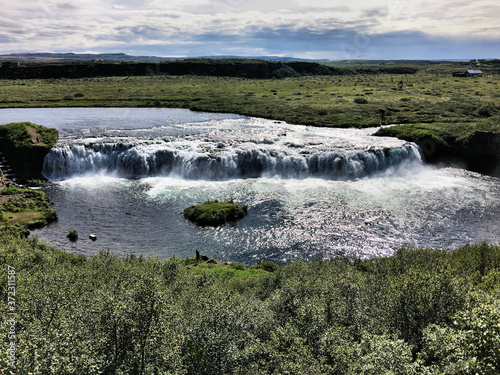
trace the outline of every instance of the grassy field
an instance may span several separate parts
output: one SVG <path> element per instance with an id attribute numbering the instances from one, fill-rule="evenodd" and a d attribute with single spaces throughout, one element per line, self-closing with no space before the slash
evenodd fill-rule
<path id="1" fill-rule="evenodd" d="M 500 76 L 494 75 L 477 78 L 461 78 L 451 77 L 452 67 L 447 74 L 425 70 L 413 75 L 368 75 L 299 77 L 279 80 L 259 80 L 225 77 L 171 76 L 123 77 L 47 80 L 3 80 L 0 89 L 0 108 L 25 107 L 78 107 L 82 106 L 113 107 L 174 107 L 216 112 L 227 112 L 286 121 L 290 123 L 320 126 L 377 126 L 383 124 L 422 123 L 480 123 L 500 113 Z M 496 129 L 500 130 L 497 120 Z"/>
<path id="2" fill-rule="evenodd" d="M 27 188 L 11 187 L 6 187 L 2 184 L 0 187 L 0 236 L 3 236 L 6 232 L 38 228 L 42 227 L 56 220 L 58 216 L 56 212 L 51 209 L 50 203 L 44 192 L 33 190 Z"/>

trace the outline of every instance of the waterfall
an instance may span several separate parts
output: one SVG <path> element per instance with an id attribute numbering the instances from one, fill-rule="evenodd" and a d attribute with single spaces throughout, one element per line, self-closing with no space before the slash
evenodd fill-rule
<path id="1" fill-rule="evenodd" d="M 308 144 L 239 142 L 223 143 L 197 139 L 176 141 L 161 140 L 145 141 L 123 141 L 77 142 L 59 145 L 48 154 L 45 159 L 43 173 L 50 180 L 62 180 L 73 176 L 102 173 L 128 178 L 140 178 L 156 176 L 166 176 L 190 179 L 222 180 L 236 178 L 275 177 L 288 178 L 301 178 L 314 177 L 339 180 L 360 178 L 398 166 L 405 162 L 422 163 L 418 147 L 410 142 L 397 147 L 380 147 L 356 148 L 328 147 Z"/>

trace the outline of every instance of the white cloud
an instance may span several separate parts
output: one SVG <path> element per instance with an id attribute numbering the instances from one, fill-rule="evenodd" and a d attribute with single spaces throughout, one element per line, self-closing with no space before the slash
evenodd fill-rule
<path id="1" fill-rule="evenodd" d="M 210 37 L 234 36 L 244 39 L 262 31 L 277 30 L 281 36 L 287 29 L 291 33 L 307 30 L 312 35 L 323 35 L 335 30 L 344 30 L 351 35 L 379 35 L 396 32 L 411 33 L 423 33 L 430 36 L 473 37 L 500 39 L 500 28 L 498 24 L 500 9 L 496 4 L 496 0 L 478 0 L 474 2 L 433 1 L 427 0 L 359 0 L 355 2 L 332 0 L 318 0 L 313 3 L 309 0 L 192 0 L 174 1 L 152 0 L 63 0 L 1 1 L 2 12 L 0 19 L 0 52 L 55 50 L 67 51 L 102 48 L 122 48 L 128 45 L 180 45 L 184 43 L 189 46 L 201 39 L 206 43 Z M 311 48 L 311 55 L 319 53 Z"/>

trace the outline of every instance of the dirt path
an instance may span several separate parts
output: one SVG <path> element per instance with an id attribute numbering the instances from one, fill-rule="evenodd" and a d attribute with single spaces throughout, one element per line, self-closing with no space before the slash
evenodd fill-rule
<path id="1" fill-rule="evenodd" d="M 27 126 L 27 129 L 33 143 L 35 144 L 44 145 L 44 146 L 47 144 L 43 143 L 43 138 L 35 129 L 30 126 Z"/>
<path id="2" fill-rule="evenodd" d="M 22 212 L 16 213 L 6 212 L 5 215 L 7 219 L 7 224 L 9 225 L 24 224 L 39 218 L 43 216 L 43 212 Z"/>

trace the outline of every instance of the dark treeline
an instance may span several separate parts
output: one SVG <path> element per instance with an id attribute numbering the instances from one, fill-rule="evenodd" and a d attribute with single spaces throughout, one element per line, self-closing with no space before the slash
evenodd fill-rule
<path id="1" fill-rule="evenodd" d="M 265 79 L 320 75 L 384 74 L 415 74 L 418 69 L 411 67 L 396 66 L 354 67 L 329 67 L 315 62 L 275 62 L 260 60 L 229 59 L 225 60 L 199 59 L 154 63 L 129 63 L 125 62 L 117 63 L 93 62 L 57 63 L 37 63 L 19 64 L 4 63 L 0 69 L 0 78 L 7 79 L 43 79 L 105 77 L 116 76 L 174 75 L 221 76 L 261 79 Z"/>

